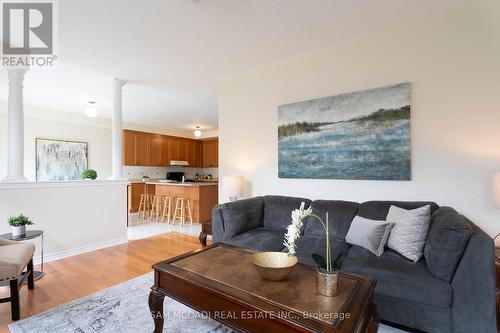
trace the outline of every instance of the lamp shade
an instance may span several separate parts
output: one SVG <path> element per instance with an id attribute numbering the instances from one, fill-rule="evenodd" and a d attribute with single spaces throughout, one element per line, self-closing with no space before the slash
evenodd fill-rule
<path id="1" fill-rule="evenodd" d="M 231 201 L 235 201 L 236 199 L 237 198 L 242 196 L 243 188 L 243 177 L 239 176 L 227 176 L 223 177 L 223 187 L 224 191 Z"/>
<path id="2" fill-rule="evenodd" d="M 493 175 L 492 179 L 493 191 L 493 195 L 494 207 L 500 209 L 500 172 L 495 172 Z"/>

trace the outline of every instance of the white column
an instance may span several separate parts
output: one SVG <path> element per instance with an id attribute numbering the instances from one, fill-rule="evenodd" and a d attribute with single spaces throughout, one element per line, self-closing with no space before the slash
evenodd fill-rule
<path id="1" fill-rule="evenodd" d="M 113 79 L 113 105 L 112 128 L 113 155 L 112 166 L 112 175 L 109 179 L 123 179 L 122 142 L 122 128 L 123 124 L 122 119 L 122 95 L 123 85 L 127 82 L 117 79 Z"/>
<path id="2" fill-rule="evenodd" d="M 7 182 L 11 182 L 28 181 L 24 176 L 24 123 L 23 100 L 23 81 L 26 70 L 22 69 L 7 69 L 8 73 L 9 86 L 8 99 L 8 124 L 7 149 L 8 153 L 7 160 L 7 177 L 2 181 Z"/>

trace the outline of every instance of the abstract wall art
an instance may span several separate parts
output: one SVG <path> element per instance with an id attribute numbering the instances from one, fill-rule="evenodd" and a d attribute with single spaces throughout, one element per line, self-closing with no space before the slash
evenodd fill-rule
<path id="1" fill-rule="evenodd" d="M 58 140 L 44 139 L 36 138 L 36 177 L 37 181 L 52 181 L 75 180 L 80 179 L 80 173 L 87 168 L 88 162 L 88 144 L 85 142 L 81 142 Z"/>
<path id="2" fill-rule="evenodd" d="M 410 126 L 411 104 L 411 83 L 402 83 L 383 87 L 360 91 L 278 106 L 278 177 L 283 178 L 377 180 L 411 180 L 411 130 Z"/>

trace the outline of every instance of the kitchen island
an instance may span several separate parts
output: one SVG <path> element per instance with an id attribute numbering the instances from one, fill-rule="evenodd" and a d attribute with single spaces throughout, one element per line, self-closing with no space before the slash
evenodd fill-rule
<path id="1" fill-rule="evenodd" d="M 172 182 L 166 183 L 155 181 L 151 182 L 146 182 L 146 186 L 150 187 L 154 186 L 154 195 L 168 196 L 173 198 L 173 211 L 175 208 L 175 198 L 189 198 L 190 200 L 192 212 L 193 222 L 211 221 L 212 208 L 218 203 L 218 182 L 194 182 L 182 183 Z"/>

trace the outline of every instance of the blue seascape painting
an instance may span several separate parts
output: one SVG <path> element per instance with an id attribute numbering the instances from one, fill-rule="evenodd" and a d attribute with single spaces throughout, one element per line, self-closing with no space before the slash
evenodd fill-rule
<path id="1" fill-rule="evenodd" d="M 378 180 L 411 180 L 411 133 L 410 122 L 411 108 L 410 104 L 411 90 L 411 83 L 403 83 L 389 86 L 278 106 L 278 155 L 279 178 Z"/>

